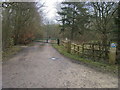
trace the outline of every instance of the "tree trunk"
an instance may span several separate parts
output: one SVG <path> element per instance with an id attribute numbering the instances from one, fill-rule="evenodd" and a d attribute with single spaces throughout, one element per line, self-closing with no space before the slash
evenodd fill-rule
<path id="1" fill-rule="evenodd" d="M 104 58 L 106 61 L 108 57 L 108 53 L 107 42 L 108 39 L 106 34 L 103 34 L 103 40 L 102 41 L 103 49 L 105 52 L 104 51 L 105 56 Z"/>

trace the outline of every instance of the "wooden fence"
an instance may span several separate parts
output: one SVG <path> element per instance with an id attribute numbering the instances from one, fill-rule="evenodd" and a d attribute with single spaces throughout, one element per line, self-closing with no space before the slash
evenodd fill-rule
<path id="1" fill-rule="evenodd" d="M 70 49 L 70 53 L 75 54 L 77 54 L 81 56 L 82 57 L 89 58 L 93 60 L 101 60 L 99 59 L 108 61 L 108 57 L 110 57 L 108 55 L 110 47 L 108 43 L 107 47 L 106 45 L 107 49 L 106 51 L 105 49 L 105 45 L 104 47 L 100 42 L 94 43 L 84 43 L 80 45 L 73 43 L 71 43 L 70 48 L 67 47 L 69 46 L 68 43 L 70 41 L 61 41 L 61 46 L 62 44 L 65 48 L 69 49 Z M 107 57 L 106 55 L 107 52 Z"/>

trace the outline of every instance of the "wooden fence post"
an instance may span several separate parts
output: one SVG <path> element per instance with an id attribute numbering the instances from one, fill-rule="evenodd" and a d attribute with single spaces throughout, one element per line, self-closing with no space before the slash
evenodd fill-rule
<path id="1" fill-rule="evenodd" d="M 94 59 L 94 44 L 92 44 L 92 53 Z"/>
<path id="2" fill-rule="evenodd" d="M 115 64 L 116 60 L 116 47 L 110 47 L 109 54 L 109 63 L 111 64 Z"/>
<path id="3" fill-rule="evenodd" d="M 82 45 L 82 55 L 84 58 L 84 42 Z"/>
<path id="4" fill-rule="evenodd" d="M 67 52 L 70 53 L 71 53 L 71 41 L 68 41 L 67 44 Z"/>
<path id="5" fill-rule="evenodd" d="M 78 50 L 77 54 L 79 55 L 80 48 L 79 50 L 79 44 L 77 47 L 77 52 Z"/>
<path id="6" fill-rule="evenodd" d="M 74 55 L 76 51 L 75 52 L 75 47 L 76 45 L 74 43 L 74 47 L 73 51 L 74 49 Z"/>
<path id="7" fill-rule="evenodd" d="M 98 43 L 99 47 L 99 60 L 101 58 L 102 52 L 101 47 L 101 43 L 100 42 Z"/>

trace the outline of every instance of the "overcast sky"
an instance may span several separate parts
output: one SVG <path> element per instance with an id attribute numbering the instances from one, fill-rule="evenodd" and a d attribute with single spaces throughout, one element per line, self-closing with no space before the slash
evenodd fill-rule
<path id="1" fill-rule="evenodd" d="M 43 12 L 44 16 L 43 17 L 50 21 L 54 21 L 55 22 L 57 15 L 58 4 L 64 0 L 41 0 L 42 3 L 44 3 Z"/>

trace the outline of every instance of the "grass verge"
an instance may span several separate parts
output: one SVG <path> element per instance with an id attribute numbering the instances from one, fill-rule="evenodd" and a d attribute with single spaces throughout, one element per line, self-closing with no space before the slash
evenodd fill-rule
<path id="1" fill-rule="evenodd" d="M 13 55 L 14 55 L 22 49 L 22 47 L 20 46 L 12 46 L 11 48 L 7 48 L 3 53 L 2 51 L 2 59 L 5 60 L 6 60 Z"/>
<path id="2" fill-rule="evenodd" d="M 104 64 L 106 63 L 91 61 L 93 60 L 89 60 L 79 57 L 81 56 L 75 55 L 68 53 L 67 52 L 66 48 L 62 47 L 64 46 L 59 46 L 56 44 L 52 44 L 53 47 L 59 52 L 63 55 L 74 60 L 80 61 L 82 63 L 87 64 L 87 65 L 95 68 L 100 70 L 101 71 L 105 71 L 106 72 L 107 71 L 111 73 L 116 74 L 118 73 L 118 65 Z"/>

